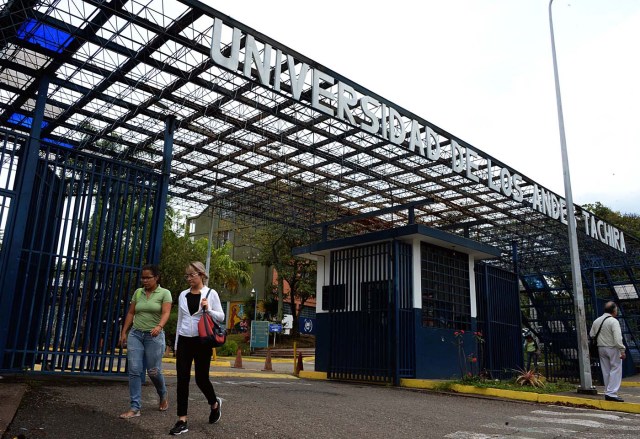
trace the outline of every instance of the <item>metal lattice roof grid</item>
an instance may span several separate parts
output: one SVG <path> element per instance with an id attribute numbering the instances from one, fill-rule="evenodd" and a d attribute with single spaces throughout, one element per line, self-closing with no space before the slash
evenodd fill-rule
<path id="1" fill-rule="evenodd" d="M 7 0 L 0 8 L 0 126 L 29 133 L 39 77 L 49 76 L 50 82 L 41 137 L 47 141 L 161 170 L 165 121 L 169 115 L 176 118 L 170 189 L 171 202 L 186 215 L 196 215 L 210 205 L 240 221 L 274 221 L 314 230 L 318 223 L 422 201 L 415 209 L 415 221 L 498 247 L 503 251 L 502 263 L 510 265 L 512 242 L 516 243 L 524 271 L 568 267 L 567 225 L 532 208 L 534 181 L 525 177 L 521 201 L 490 188 L 486 182 L 503 179 L 500 170 L 505 164 L 342 76 L 195 0 Z M 293 82 L 286 53 L 291 55 L 297 73 L 309 66 L 340 80 L 336 83 L 318 82 L 329 93 L 346 93 L 370 96 L 368 112 L 379 114 L 392 107 L 411 116 L 430 129 L 442 152 L 434 161 L 407 148 L 407 138 L 400 147 L 384 135 L 361 128 L 361 122 L 371 118 L 361 105 L 350 108 L 350 118 L 337 118 L 317 109 L 333 103 L 323 94 L 315 98 L 312 74 Z M 211 60 L 215 17 L 225 23 L 220 35 L 222 52 L 231 53 L 234 27 L 244 31 L 239 50 L 246 55 L 248 34 L 261 56 L 273 47 L 284 55 L 277 68 L 264 71 L 241 62 L 239 71 L 230 71 Z M 640 263 L 640 241 L 626 234 L 626 254 L 579 232 L 580 248 L 585 257 Z M 333 237 L 407 224 L 407 211 L 381 214 L 376 220 L 334 225 L 330 232 Z M 476 180 L 452 169 L 453 142 L 478 153 L 483 159 L 474 161 Z M 413 127 L 406 118 L 389 132 L 409 133 Z M 264 84 L 264 75 L 278 82 L 278 89 Z M 498 167 L 492 168 L 483 160 L 488 159 Z"/>

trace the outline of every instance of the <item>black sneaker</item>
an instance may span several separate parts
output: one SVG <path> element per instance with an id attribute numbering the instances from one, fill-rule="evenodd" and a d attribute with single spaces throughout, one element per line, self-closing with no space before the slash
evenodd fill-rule
<path id="1" fill-rule="evenodd" d="M 187 423 L 186 421 L 179 420 L 170 431 L 169 434 L 172 435 L 180 435 L 180 434 L 188 432 L 188 428 Z"/>
<path id="2" fill-rule="evenodd" d="M 218 397 L 216 397 L 216 398 L 218 405 L 216 409 L 212 408 L 210 412 L 209 421 L 210 424 L 214 424 L 218 422 L 220 420 L 221 416 L 221 406 L 222 400 Z"/>

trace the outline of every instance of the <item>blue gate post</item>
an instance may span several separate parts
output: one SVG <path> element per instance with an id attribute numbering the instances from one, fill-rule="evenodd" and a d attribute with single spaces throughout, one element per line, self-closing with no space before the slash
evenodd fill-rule
<path id="1" fill-rule="evenodd" d="M 518 297 L 518 302 L 520 305 L 520 300 L 519 293 L 520 295 L 519 286 L 520 276 L 519 269 L 518 246 L 517 241 L 514 240 L 511 242 L 512 248 L 513 270 L 516 276 L 516 286 Z M 524 350 L 520 348 L 520 357 L 523 370 L 525 362 L 524 364 L 525 359 L 524 354 Z M 520 309 L 520 330 L 522 333 L 522 312 Z M 548 355 L 545 354 L 545 362 L 547 361 Z M 545 350 L 547 349 L 545 343 Z"/>
<path id="2" fill-rule="evenodd" d="M 19 276 L 18 272 L 31 200 L 39 155 L 41 130 L 44 117 L 44 111 L 49 83 L 49 77 L 45 75 L 40 78 L 30 133 L 30 137 L 26 143 L 25 148 L 18 162 L 18 172 L 15 183 L 16 193 L 15 212 L 9 212 L 13 217 L 13 228 L 5 237 L 7 246 L 4 267 L 0 267 L 0 272 L 4 274 L 0 286 L 0 369 L 4 368 L 4 357 L 8 334 L 8 329 L 12 322 L 11 313 L 12 315 L 15 286 L 19 281 Z"/>
<path id="3" fill-rule="evenodd" d="M 393 356 L 392 359 L 393 383 L 394 386 L 400 386 L 400 331 L 400 315 L 399 311 L 400 301 L 399 292 L 400 288 L 399 281 L 400 271 L 399 262 L 399 241 L 395 240 L 393 242 L 393 270 L 392 268 L 393 284 L 392 290 L 393 298 L 392 303 L 393 321 L 393 325 L 390 329 L 392 333 L 391 336 L 392 342 L 391 351 Z"/>
<path id="4" fill-rule="evenodd" d="M 175 129 L 175 116 L 169 115 L 165 120 L 163 159 L 162 177 L 160 183 L 160 188 L 156 203 L 154 207 L 153 217 L 151 242 L 149 248 L 150 255 L 148 259 L 149 263 L 155 264 L 159 263 L 160 259 L 161 250 L 167 199 L 173 151 L 173 137 Z"/>

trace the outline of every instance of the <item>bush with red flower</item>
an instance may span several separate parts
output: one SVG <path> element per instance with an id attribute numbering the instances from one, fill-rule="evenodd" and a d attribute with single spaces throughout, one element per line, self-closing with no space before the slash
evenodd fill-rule
<path id="1" fill-rule="evenodd" d="M 461 377 L 464 379 L 471 379 L 484 375 L 480 371 L 481 360 L 484 353 L 484 339 L 481 332 L 479 331 L 473 333 L 473 339 L 475 342 L 479 355 L 473 353 L 466 354 L 464 346 L 464 330 L 459 330 L 454 332 L 454 343 L 457 347 L 458 360 Z"/>

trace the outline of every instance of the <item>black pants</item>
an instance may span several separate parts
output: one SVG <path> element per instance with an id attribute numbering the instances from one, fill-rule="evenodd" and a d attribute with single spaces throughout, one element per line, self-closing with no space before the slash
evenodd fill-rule
<path id="1" fill-rule="evenodd" d="M 199 337 L 189 337 L 179 336 L 176 353 L 177 391 L 177 416 L 187 416 L 188 406 L 189 386 L 192 362 L 195 364 L 195 378 L 197 386 L 202 391 L 210 406 L 216 402 L 216 395 L 212 384 L 209 378 L 209 372 L 212 353 L 212 349 L 204 346 L 200 341 Z"/>

